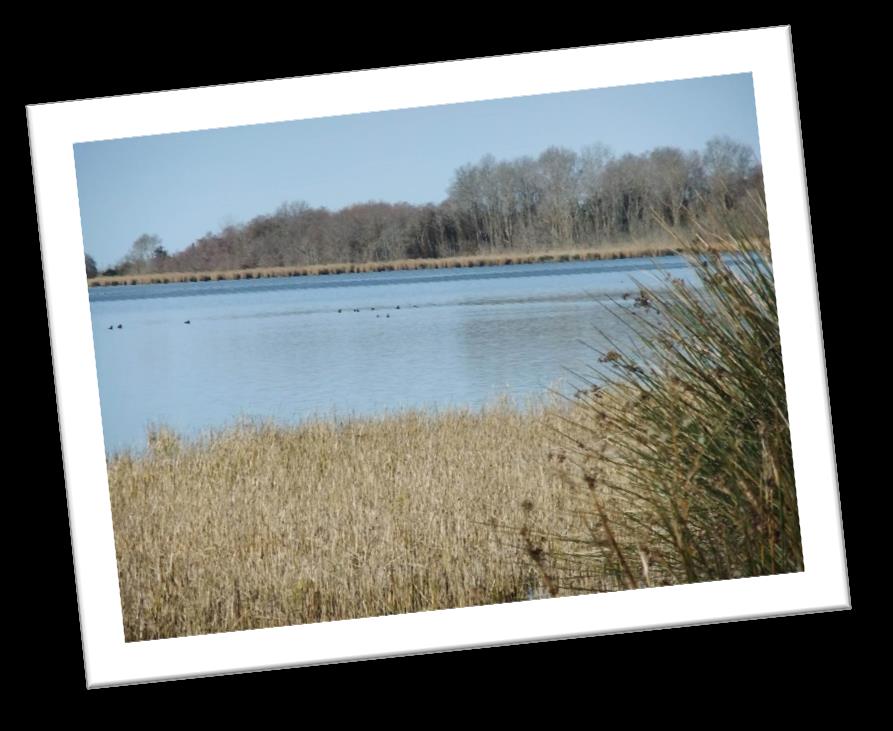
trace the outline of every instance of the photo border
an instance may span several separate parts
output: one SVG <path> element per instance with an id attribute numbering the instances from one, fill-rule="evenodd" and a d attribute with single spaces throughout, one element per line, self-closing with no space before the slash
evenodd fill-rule
<path id="1" fill-rule="evenodd" d="M 849 602 L 803 162 L 789 28 L 776 28 L 478 59 L 35 106 L 27 110 L 80 619 L 88 687 L 380 657 L 845 608 Z M 83 280 L 83 248 L 72 145 L 78 142 L 616 86 L 747 72 L 752 73 L 768 209 L 805 566 L 803 573 L 269 629 L 132 643 L 124 640 L 88 294 Z"/>

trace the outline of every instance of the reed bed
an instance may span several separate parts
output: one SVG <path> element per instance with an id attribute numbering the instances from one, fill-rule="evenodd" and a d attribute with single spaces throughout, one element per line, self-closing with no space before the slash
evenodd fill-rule
<path id="1" fill-rule="evenodd" d="M 196 282 L 284 277 L 295 277 L 424 269 L 461 268 L 554 262 L 603 260 L 650 256 L 663 256 L 679 253 L 679 247 L 675 243 L 656 245 L 652 243 L 633 243 L 594 248 L 537 252 L 511 252 L 454 257 L 394 260 L 381 262 L 337 263 L 290 267 L 274 267 L 202 272 L 178 272 L 112 276 L 98 276 L 87 280 L 89 286 L 112 286 L 188 282 Z"/>
<path id="2" fill-rule="evenodd" d="M 108 463 L 126 640 L 132 641 L 523 600 L 542 595 L 538 569 L 527 557 L 519 530 L 533 518 L 557 535 L 569 532 L 560 477 L 550 460 L 544 407 L 521 409 L 499 404 L 480 411 L 408 412 L 370 420 L 318 421 L 291 428 L 248 423 L 189 443 L 163 428 L 152 433 L 145 454 L 117 454 Z"/>
<path id="3" fill-rule="evenodd" d="M 669 277 L 665 289 L 642 288 L 620 316 L 635 333 L 639 348 L 626 351 L 610 345 L 597 349 L 591 373 L 580 375 L 582 384 L 555 432 L 563 445 L 564 480 L 575 492 L 574 509 L 586 528 L 563 536 L 547 528 L 528 533 L 529 551 L 553 591 L 624 589 L 802 571 L 803 563 L 775 295 L 768 240 L 731 234 L 723 238 L 739 255 L 728 259 L 711 250 L 703 236 L 700 247 L 687 255 L 701 282 L 697 288 Z M 538 549 L 532 536 L 562 548 L 550 551 Z M 755 212 L 765 221 L 764 207 Z"/>

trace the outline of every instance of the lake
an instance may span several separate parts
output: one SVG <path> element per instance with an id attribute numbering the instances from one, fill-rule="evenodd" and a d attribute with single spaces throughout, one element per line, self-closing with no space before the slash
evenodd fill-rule
<path id="1" fill-rule="evenodd" d="M 656 287 L 668 273 L 691 282 L 697 279 L 681 257 L 633 259 L 193 283 L 98 287 L 89 289 L 105 444 L 108 452 L 144 448 L 147 426 L 163 424 L 189 436 L 245 418 L 294 423 L 315 415 L 327 418 L 379 414 L 411 407 L 479 406 L 503 395 L 519 401 L 574 382 L 568 370 L 583 371 L 598 359 L 591 347 L 606 347 L 605 334 L 624 346 L 628 334 L 615 315 L 623 294 L 636 292 L 636 282 Z"/>

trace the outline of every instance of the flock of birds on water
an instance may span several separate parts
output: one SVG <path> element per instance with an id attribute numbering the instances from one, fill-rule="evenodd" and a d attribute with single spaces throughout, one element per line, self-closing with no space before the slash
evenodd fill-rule
<path id="1" fill-rule="evenodd" d="M 117 326 L 113 325 L 108 325 L 108 330 L 123 329 L 123 325 L 119 323 Z M 349 310 L 355 313 L 359 313 L 363 310 L 360 308 L 353 308 Z M 346 311 L 348 311 L 344 308 L 336 310 L 339 315 L 340 314 Z M 401 310 L 401 305 L 397 305 L 392 309 Z M 187 320 L 182 324 L 191 325 L 191 320 Z M 385 313 L 385 318 L 390 318 L 390 313 Z M 376 307 L 370 307 L 369 311 L 375 311 Z M 375 318 L 380 318 L 382 314 L 377 313 Z M 412 308 L 418 308 L 418 305 L 412 305 Z"/>
<path id="2" fill-rule="evenodd" d="M 113 325 L 109 325 L 108 330 L 118 329 L 123 329 L 123 325 L 119 323 L 117 326 Z M 191 324 L 191 320 L 187 320 L 183 323 L 187 325 Z"/>
<path id="3" fill-rule="evenodd" d="M 353 308 L 349 310 L 355 313 L 359 313 L 363 310 L 360 308 Z M 346 311 L 343 309 L 338 309 L 336 313 L 341 314 Z M 400 305 L 396 305 L 393 309 L 397 310 L 401 309 Z M 390 318 L 390 313 L 386 313 L 384 318 Z M 377 313 L 375 318 L 380 318 L 382 314 Z M 369 310 L 374 311 L 377 309 L 374 307 L 370 307 Z M 412 308 L 417 308 L 419 305 L 412 305 Z"/>

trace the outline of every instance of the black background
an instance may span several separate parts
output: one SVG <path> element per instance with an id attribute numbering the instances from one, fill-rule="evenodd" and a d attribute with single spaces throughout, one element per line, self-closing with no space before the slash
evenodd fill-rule
<path id="1" fill-rule="evenodd" d="M 571 710 L 584 711 L 595 722 L 607 708 L 635 714 L 673 687 L 674 696 L 654 709 L 699 708 L 709 698 L 726 699 L 742 710 L 803 679 L 812 683 L 811 693 L 831 692 L 855 650 L 850 634 L 858 622 L 856 610 L 526 645 L 86 691 L 80 636 L 24 106 L 29 104 L 583 46 L 776 25 L 791 24 L 831 400 L 835 423 L 838 476 L 846 526 L 848 477 L 854 461 L 839 436 L 852 410 L 846 394 L 852 360 L 846 347 L 854 290 L 846 263 L 834 258 L 837 172 L 825 152 L 836 145 L 842 116 L 841 88 L 832 84 L 839 59 L 828 51 L 828 33 L 844 34 L 845 28 L 820 28 L 777 16 L 732 24 L 709 19 L 644 22 L 636 16 L 622 24 L 591 21 L 583 11 L 562 10 L 562 18 L 526 17 L 509 26 L 502 18 L 485 24 L 475 13 L 439 18 L 430 6 L 390 16 L 384 11 L 368 22 L 344 7 L 340 17 L 326 22 L 271 13 L 225 29 L 189 27 L 154 19 L 136 36 L 130 24 L 104 29 L 91 38 L 78 32 L 21 61 L 19 104 L 19 190 L 25 192 L 19 212 L 25 224 L 20 253 L 26 272 L 17 278 L 16 310 L 30 316 L 13 318 L 17 335 L 29 343 L 25 363 L 28 388 L 10 381 L 12 395 L 25 395 L 23 407 L 36 418 L 10 415 L 25 425 L 7 459 L 17 463 L 28 455 L 23 474 L 6 485 L 25 498 L 15 522 L 27 528 L 11 555 L 13 632 L 28 641 L 14 672 L 21 682 L 56 697 L 63 693 L 92 708 L 120 702 L 154 715 L 159 709 L 142 704 L 153 698 L 201 704 L 204 710 L 236 711 L 251 694 L 262 694 L 260 714 L 287 706 L 290 720 L 300 722 L 311 709 L 336 717 L 353 709 L 376 721 L 411 720 L 406 703 L 415 696 L 427 704 L 429 722 L 453 712 L 474 721 L 468 705 L 476 698 L 498 715 L 542 713 L 560 723 Z M 336 688 L 342 698 L 333 706 L 322 702 L 321 692 Z M 848 551 L 852 576 L 854 536 L 849 532 Z M 619 701 L 617 692 L 631 693 L 631 701 Z"/>

